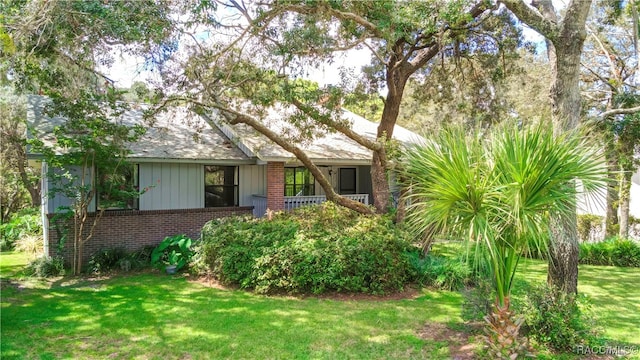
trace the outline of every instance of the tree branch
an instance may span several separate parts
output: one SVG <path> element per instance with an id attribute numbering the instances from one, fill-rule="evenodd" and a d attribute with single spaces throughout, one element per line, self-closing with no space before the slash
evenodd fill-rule
<path id="1" fill-rule="evenodd" d="M 521 22 L 526 24 L 546 38 L 554 42 L 558 39 L 560 29 L 557 23 L 546 17 L 537 9 L 527 4 L 522 0 L 498 0 L 503 4 L 517 17 L 521 20 Z"/>
<path id="2" fill-rule="evenodd" d="M 332 128 L 338 131 L 357 143 L 373 151 L 378 151 L 382 149 L 382 145 L 376 141 L 372 141 L 361 135 L 355 132 L 349 127 L 343 124 L 334 121 L 328 118 L 324 119 L 320 119 L 312 116 L 311 117 L 322 124 Z M 314 112 L 310 106 L 304 104 L 297 100 L 293 100 L 292 103 L 294 106 L 306 114 Z"/>
<path id="3" fill-rule="evenodd" d="M 359 202 L 344 197 L 336 193 L 332 186 L 321 171 L 306 154 L 303 150 L 285 140 L 258 120 L 252 117 L 237 111 L 218 105 L 212 105 L 216 108 L 221 111 L 230 124 L 244 123 L 250 126 L 287 151 L 293 154 L 311 172 L 315 179 L 321 186 L 325 192 L 327 199 L 341 205 L 363 214 L 372 214 L 373 210 L 369 207 Z"/>
<path id="4" fill-rule="evenodd" d="M 605 118 L 610 116 L 624 114 L 632 114 L 638 112 L 640 112 L 640 106 L 629 108 L 624 108 L 612 109 L 604 112 L 600 114 L 600 118 Z"/>

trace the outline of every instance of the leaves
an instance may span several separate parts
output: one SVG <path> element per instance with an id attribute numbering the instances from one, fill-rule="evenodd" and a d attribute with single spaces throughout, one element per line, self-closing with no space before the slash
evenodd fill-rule
<path id="1" fill-rule="evenodd" d="M 605 169 L 598 151 L 578 131 L 554 137 L 552 130 L 542 124 L 521 128 L 512 123 L 483 135 L 468 136 L 459 128 L 443 130 L 427 143 L 408 149 L 404 155 L 405 166 L 401 171 L 401 178 L 406 179 L 408 207 L 407 219 L 417 234 L 432 233 L 456 236 L 482 246 L 488 255 L 500 306 L 508 296 L 519 259 L 530 243 L 536 244 L 547 240 L 550 229 L 550 215 L 567 216 L 576 208 L 576 193 L 575 180 L 581 180 L 585 192 L 592 192 L 604 185 Z"/>

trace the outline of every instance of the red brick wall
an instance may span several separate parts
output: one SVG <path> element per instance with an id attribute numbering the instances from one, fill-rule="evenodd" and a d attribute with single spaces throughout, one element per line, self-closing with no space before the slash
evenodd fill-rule
<path id="1" fill-rule="evenodd" d="M 275 211 L 284 210 L 284 184 L 285 180 L 284 169 L 284 162 L 269 162 L 267 165 L 267 208 Z"/>
<path id="2" fill-rule="evenodd" d="M 247 207 L 206 208 L 196 209 L 138 211 L 106 211 L 98 223 L 93 236 L 85 245 L 83 251 L 83 263 L 86 264 L 90 256 L 97 251 L 106 248 L 122 248 L 133 251 L 148 245 L 154 246 L 161 242 L 164 237 L 179 234 L 186 234 L 194 239 L 198 239 L 202 226 L 211 219 L 235 215 L 251 215 L 253 207 Z M 49 251 L 51 256 L 55 255 L 58 248 L 59 234 L 52 220 L 53 214 L 49 214 Z M 63 256 L 68 263 L 72 261 L 73 247 L 73 234 L 72 232 L 66 242 Z M 86 223 L 87 228 L 93 221 L 95 214 L 91 214 Z"/>

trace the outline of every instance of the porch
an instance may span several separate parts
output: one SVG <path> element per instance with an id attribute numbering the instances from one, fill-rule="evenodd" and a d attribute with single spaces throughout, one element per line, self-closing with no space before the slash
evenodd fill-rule
<path id="1" fill-rule="evenodd" d="M 284 210 L 289 211 L 301 207 L 310 205 L 323 203 L 327 200 L 325 195 L 315 195 L 311 196 L 284 196 Z M 267 196 L 261 195 L 252 195 L 253 213 L 254 217 L 262 217 L 265 215 L 267 207 Z M 369 194 L 344 194 L 342 196 L 364 204 L 369 206 Z"/>

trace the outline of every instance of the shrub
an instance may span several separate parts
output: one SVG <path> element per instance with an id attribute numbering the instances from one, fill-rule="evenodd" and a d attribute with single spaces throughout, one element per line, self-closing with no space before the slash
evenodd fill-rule
<path id="1" fill-rule="evenodd" d="M 133 252 L 129 252 L 122 248 L 109 248 L 100 250 L 94 253 L 90 258 L 88 265 L 88 271 L 92 273 L 102 273 L 114 270 L 128 271 L 134 269 L 141 269 L 150 265 L 151 255 L 152 252 L 155 247 L 151 246 L 146 246 Z"/>
<path id="2" fill-rule="evenodd" d="M 191 249 L 192 241 L 190 238 L 183 234 L 180 235 L 168 236 L 163 239 L 163 241 L 151 252 L 151 262 L 154 266 L 163 268 L 167 265 L 175 265 L 178 271 L 189 263 L 193 254 Z"/>
<path id="3" fill-rule="evenodd" d="M 42 256 L 30 262 L 27 266 L 25 270 L 25 274 L 32 276 L 39 277 L 46 277 L 61 276 L 65 274 L 64 261 L 62 257 L 50 257 Z"/>
<path id="4" fill-rule="evenodd" d="M 482 321 L 492 311 L 492 307 L 495 301 L 495 295 L 493 291 L 493 286 L 490 279 L 486 278 L 477 278 L 472 286 L 466 287 L 462 292 L 463 297 L 462 314 L 462 318 L 466 321 Z"/>
<path id="5" fill-rule="evenodd" d="M 147 267 L 151 264 L 151 255 L 155 247 L 153 246 L 144 246 L 144 247 L 132 252 L 128 255 L 127 260 L 129 261 L 130 269 L 139 269 Z M 121 265 L 121 270 L 126 270 L 123 265 Z"/>
<path id="6" fill-rule="evenodd" d="M 128 254 L 126 250 L 122 248 L 111 248 L 109 249 L 103 249 L 96 252 L 91 256 L 88 265 L 88 271 L 92 273 L 101 273 L 109 271 L 120 267 L 121 263 L 126 265 L 125 261 L 127 261 Z"/>
<path id="7" fill-rule="evenodd" d="M 20 252 L 24 252 L 34 256 L 43 251 L 43 240 L 41 235 L 28 234 L 23 236 L 15 242 L 15 250 Z"/>
<path id="8" fill-rule="evenodd" d="M 212 275 L 226 283 L 252 289 L 259 293 L 285 292 L 290 293 L 360 292 L 378 294 L 402 289 L 411 276 L 411 269 L 408 258 L 404 254 L 411 247 L 405 232 L 400 229 L 386 216 L 365 216 L 328 202 L 320 205 L 299 209 L 293 212 L 276 214 L 271 220 L 232 218 L 214 220 L 206 224 L 202 232 L 202 241 L 194 268 L 198 273 Z"/>
<path id="9" fill-rule="evenodd" d="M 461 259 L 453 259 L 441 256 L 429 255 L 422 258 L 418 252 L 412 252 L 407 254 L 411 264 L 415 270 L 416 274 L 416 279 L 421 285 L 428 286 L 451 291 L 458 290 L 471 282 L 472 272 L 469 265 Z"/>
<path id="10" fill-rule="evenodd" d="M 28 208 L 14 214 L 9 221 L 0 225 L 0 250 L 5 251 L 12 250 L 16 242 L 24 236 L 33 235 L 42 235 L 42 229 L 41 218 L 37 208 Z"/>
<path id="11" fill-rule="evenodd" d="M 618 266 L 623 267 L 640 267 L 640 244 L 634 241 L 616 238 L 613 238 L 606 241 L 595 243 L 581 244 L 580 249 L 580 256 L 579 260 L 580 264 Z"/>
<path id="12" fill-rule="evenodd" d="M 538 343 L 556 351 L 572 351 L 580 344 L 592 345 L 596 339 L 594 315 L 586 295 L 571 295 L 556 289 L 545 286 L 532 287 L 528 290 L 520 311 L 526 320 L 523 332 Z"/>

